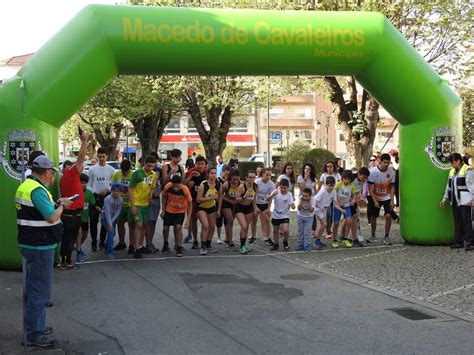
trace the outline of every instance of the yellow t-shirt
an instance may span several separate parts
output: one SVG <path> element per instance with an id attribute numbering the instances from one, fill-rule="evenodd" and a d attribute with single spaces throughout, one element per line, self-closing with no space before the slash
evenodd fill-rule
<path id="1" fill-rule="evenodd" d="M 153 171 L 147 174 L 143 168 L 142 168 L 133 172 L 130 182 L 129 187 L 133 188 L 132 191 L 132 196 L 135 206 L 149 206 L 149 197 L 152 190 L 156 187 L 157 181 L 157 174 Z"/>

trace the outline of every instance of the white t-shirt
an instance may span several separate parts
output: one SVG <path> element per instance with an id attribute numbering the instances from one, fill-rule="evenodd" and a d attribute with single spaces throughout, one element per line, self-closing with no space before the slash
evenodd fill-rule
<path id="1" fill-rule="evenodd" d="M 310 178 L 306 181 L 305 181 L 303 176 L 301 175 L 299 175 L 296 182 L 299 184 L 304 183 L 305 183 L 304 188 L 308 188 L 312 190 L 311 194 L 314 195 L 314 185 L 316 184 L 316 180 L 314 181 L 313 182 Z M 300 189 L 300 196 L 302 195 L 303 191 L 303 189 Z"/>
<path id="2" fill-rule="evenodd" d="M 89 177 L 88 188 L 92 192 L 97 194 L 104 190 L 109 188 L 111 183 L 112 177 L 115 171 L 113 167 L 107 164 L 105 166 L 101 166 L 98 164 L 91 166 L 88 172 Z"/>
<path id="3" fill-rule="evenodd" d="M 337 195 L 335 189 L 334 189 L 330 192 L 329 192 L 323 187 L 318 193 L 315 197 L 315 206 L 317 202 L 318 204 L 324 208 L 326 208 L 330 207 L 331 203 L 337 199 Z M 323 211 L 316 206 L 316 211 L 322 212 Z"/>
<path id="4" fill-rule="evenodd" d="M 333 176 L 335 179 L 336 183 L 341 180 L 341 178 L 340 174 L 336 172 L 336 173 L 332 175 L 326 174 L 328 173 L 323 173 L 320 178 L 320 183 L 321 181 L 324 185 L 326 181 L 326 177 L 331 176 Z"/>
<path id="5" fill-rule="evenodd" d="M 277 182 L 280 183 L 282 179 L 286 179 L 288 181 L 289 185 L 289 190 L 292 191 L 293 191 L 293 184 L 291 182 L 290 178 L 288 178 L 285 174 L 281 174 L 277 179 Z"/>
<path id="6" fill-rule="evenodd" d="M 272 218 L 275 219 L 281 219 L 290 218 L 290 206 L 294 201 L 293 196 L 290 191 L 285 194 L 286 195 L 281 194 L 279 190 L 276 190 L 279 192 L 274 196 L 273 197 L 273 201 L 274 209 L 272 212 Z"/>
<path id="7" fill-rule="evenodd" d="M 270 179 L 266 182 L 267 183 L 263 182 L 262 178 L 258 178 L 255 182 L 258 188 L 258 191 L 256 197 L 256 203 L 259 204 L 268 204 L 267 198 L 275 189 L 275 185 Z"/>
<path id="8" fill-rule="evenodd" d="M 378 201 L 385 201 L 391 199 L 390 192 L 392 184 L 395 184 L 395 172 L 392 168 L 388 167 L 387 171 L 381 171 L 378 166 L 370 169 L 370 174 L 368 180 L 368 184 L 373 184 L 374 188 L 373 187 L 374 196 L 371 196 Z"/>
<path id="9" fill-rule="evenodd" d="M 310 201 L 304 202 L 303 209 L 301 210 L 298 209 L 297 214 L 302 217 L 313 217 L 314 213 L 314 209 L 313 212 L 311 212 L 309 211 L 309 207 L 316 208 L 316 198 L 311 196 Z M 300 204 L 302 200 L 300 198 Z"/>

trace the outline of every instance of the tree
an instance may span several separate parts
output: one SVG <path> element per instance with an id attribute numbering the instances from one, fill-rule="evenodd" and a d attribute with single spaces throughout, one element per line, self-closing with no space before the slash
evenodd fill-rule
<path id="1" fill-rule="evenodd" d="M 251 94 L 254 90 L 253 82 L 252 78 L 238 77 L 227 77 L 181 77 L 180 87 L 181 89 L 180 96 L 181 102 L 193 121 L 204 147 L 206 157 L 209 161 L 214 162 L 217 155 L 222 154 L 227 144 L 227 136 L 232 124 L 232 117 L 236 112 L 241 110 L 246 106 L 254 102 L 254 98 Z"/>
<path id="2" fill-rule="evenodd" d="M 95 154 L 95 149 L 97 142 L 93 133 L 92 127 L 84 124 L 81 120 L 78 115 L 73 115 L 73 117 L 67 121 L 60 127 L 59 132 L 59 136 L 62 141 L 66 144 L 71 144 L 77 142 L 79 146 L 80 144 L 78 129 L 78 125 L 84 130 L 89 133 L 88 155 L 91 159 Z"/>
<path id="3" fill-rule="evenodd" d="M 311 149 L 310 145 L 307 141 L 303 140 L 298 140 L 293 142 L 284 156 L 284 160 L 292 163 L 294 167 L 295 174 L 297 175 L 301 172 L 303 164 L 306 162 L 304 159 L 306 155 Z"/>
<path id="4" fill-rule="evenodd" d="M 463 146 L 471 148 L 474 144 L 474 89 L 467 87 L 462 87 L 459 92 L 461 97 L 463 101 Z"/>

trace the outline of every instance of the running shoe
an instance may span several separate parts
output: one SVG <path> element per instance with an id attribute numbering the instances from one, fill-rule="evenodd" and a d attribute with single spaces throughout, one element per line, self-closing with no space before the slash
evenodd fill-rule
<path id="1" fill-rule="evenodd" d="M 117 251 L 126 249 L 126 244 L 121 242 L 119 242 L 113 249 Z"/>
<path id="2" fill-rule="evenodd" d="M 311 249 L 311 245 L 307 245 L 304 247 L 306 252 L 309 253 L 310 253 L 312 248 Z"/>
<path id="3" fill-rule="evenodd" d="M 218 251 L 218 250 L 214 248 L 212 246 L 207 248 L 206 249 L 208 253 L 217 253 Z"/>
<path id="4" fill-rule="evenodd" d="M 201 248 L 200 253 L 200 255 L 204 256 L 207 255 L 207 251 L 206 248 Z"/>
<path id="5" fill-rule="evenodd" d="M 340 245 L 338 241 L 336 240 L 335 239 L 332 243 L 332 248 L 339 248 Z"/>
<path id="6" fill-rule="evenodd" d="M 189 243 L 192 239 L 191 235 L 189 234 L 184 238 L 183 242 L 184 240 L 184 243 Z"/>
<path id="7" fill-rule="evenodd" d="M 248 242 L 249 244 L 253 244 L 256 240 L 256 238 L 252 236 L 253 237 L 248 238 Z"/>
<path id="8" fill-rule="evenodd" d="M 332 232 L 326 232 L 325 237 L 327 239 L 331 239 L 333 237 Z"/>
<path id="9" fill-rule="evenodd" d="M 141 254 L 150 254 L 152 253 L 149 249 L 145 247 L 141 247 L 139 250 Z"/>
<path id="10" fill-rule="evenodd" d="M 162 251 L 162 253 L 170 253 L 171 251 L 169 247 L 169 245 L 167 241 L 166 240 L 163 244 Z"/>
<path id="11" fill-rule="evenodd" d="M 222 239 L 221 238 L 217 238 L 217 244 L 223 244 L 224 243 Z"/>
<path id="12" fill-rule="evenodd" d="M 383 243 L 386 245 L 392 245 L 392 242 L 389 236 L 385 236 L 384 239 Z"/>
<path id="13" fill-rule="evenodd" d="M 289 247 L 288 242 L 285 242 L 284 240 L 283 245 L 284 251 L 289 251 Z"/>
<path id="14" fill-rule="evenodd" d="M 248 252 L 248 250 L 246 246 L 244 245 L 242 245 L 239 250 L 241 254 L 247 254 Z"/>
<path id="15" fill-rule="evenodd" d="M 231 243 L 232 244 L 228 244 L 227 249 L 227 250 L 232 251 L 234 251 L 236 247 L 235 248 L 235 244 Z"/>
<path id="16" fill-rule="evenodd" d="M 347 239 L 343 239 L 342 242 L 343 246 L 347 248 L 352 248 L 353 245 L 351 241 Z"/>
<path id="17" fill-rule="evenodd" d="M 176 254 L 177 257 L 182 257 L 183 255 L 183 247 L 177 247 Z"/>
<path id="18" fill-rule="evenodd" d="M 136 259 L 140 259 L 144 258 L 142 256 L 142 254 L 140 250 L 142 249 L 136 249 L 134 252 L 134 258 Z"/>
<path id="19" fill-rule="evenodd" d="M 76 261 L 79 263 L 81 263 L 85 261 L 85 257 L 83 256 L 79 253 L 78 255 L 77 253 Z"/>
<path id="20" fill-rule="evenodd" d="M 264 244 L 267 246 L 273 246 L 274 244 L 272 240 L 270 239 L 266 239 L 265 241 L 264 239 Z"/>
<path id="21" fill-rule="evenodd" d="M 149 252 L 151 254 L 153 254 L 159 251 L 159 249 L 155 247 L 153 243 L 151 243 L 147 245 L 146 248 Z"/>
<path id="22" fill-rule="evenodd" d="M 91 250 L 92 252 L 96 252 L 97 250 L 97 243 L 92 243 L 91 246 Z"/>
<path id="23" fill-rule="evenodd" d="M 22 345 L 24 345 L 29 346 L 27 347 L 34 346 L 39 347 L 44 349 L 49 348 L 53 348 L 55 345 L 55 341 L 45 336 L 42 336 L 33 341 L 28 341 L 25 345 L 23 341 L 22 340 Z"/>
<path id="24" fill-rule="evenodd" d="M 320 239 L 316 239 L 313 244 L 316 250 L 321 250 L 327 247 L 326 246 L 324 243 L 322 243 Z"/>
<path id="25" fill-rule="evenodd" d="M 133 255 L 135 251 L 133 245 L 130 245 L 128 249 L 128 252 L 127 253 L 131 255 L 132 253 Z"/>
<path id="26" fill-rule="evenodd" d="M 108 253 L 107 254 L 107 259 L 110 260 L 115 260 L 116 258 L 114 253 L 112 252 Z"/>
<path id="27" fill-rule="evenodd" d="M 193 242 L 193 244 L 191 248 L 192 249 L 199 249 L 199 245 L 198 242 Z"/>
<path id="28" fill-rule="evenodd" d="M 352 245 L 354 246 L 352 247 L 361 247 L 365 246 L 358 240 L 354 240 L 356 241 L 353 241 Z"/>
<path id="29" fill-rule="evenodd" d="M 274 243 L 274 244 L 270 249 L 270 251 L 278 251 L 279 249 L 279 245 L 278 243 Z"/>
<path id="30" fill-rule="evenodd" d="M 375 236 L 376 235 L 373 235 L 369 237 L 366 242 L 369 243 L 375 243 L 377 240 Z"/>
<path id="31" fill-rule="evenodd" d="M 43 334 L 44 335 L 49 335 L 53 333 L 53 328 L 50 326 L 46 326 L 44 331 Z"/>

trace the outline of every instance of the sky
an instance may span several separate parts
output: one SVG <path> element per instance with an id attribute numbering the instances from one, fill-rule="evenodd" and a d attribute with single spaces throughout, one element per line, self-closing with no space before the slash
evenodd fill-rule
<path id="1" fill-rule="evenodd" d="M 6 59 L 13 56 L 31 53 L 35 52 L 64 25 L 76 14 L 84 7 L 89 4 L 105 4 L 112 5 L 125 3 L 125 0 L 0 0 L 0 60 Z"/>

